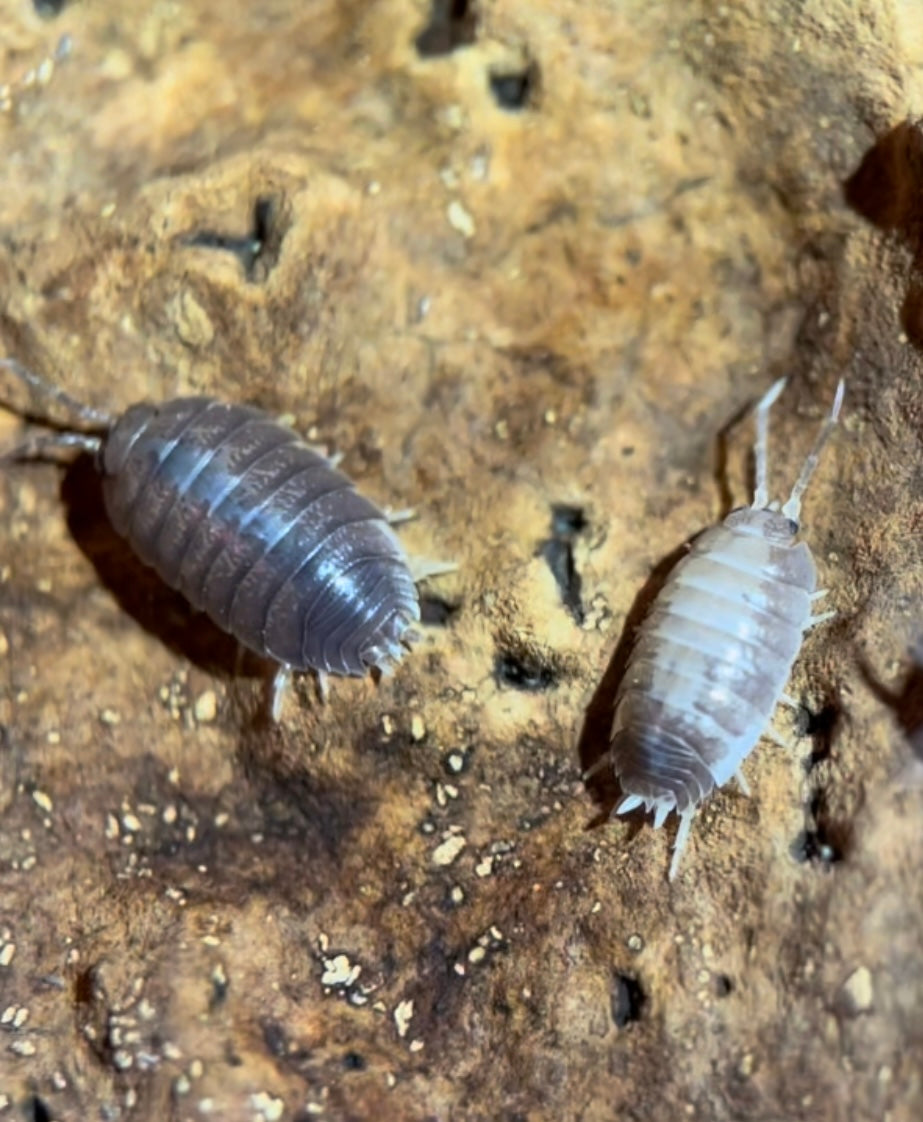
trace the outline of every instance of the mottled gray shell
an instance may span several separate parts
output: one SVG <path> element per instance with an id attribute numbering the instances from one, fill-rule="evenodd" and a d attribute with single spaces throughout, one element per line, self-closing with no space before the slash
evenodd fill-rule
<path id="1" fill-rule="evenodd" d="M 676 566 L 641 628 L 617 699 L 612 738 L 612 758 L 623 791 L 653 803 L 667 800 L 680 814 L 694 807 L 715 787 L 727 783 L 760 738 L 786 684 L 811 613 L 811 597 L 816 587 L 816 570 L 807 544 L 795 541 L 789 521 L 771 510 L 740 510 L 698 538 L 688 555 Z"/>
<path id="2" fill-rule="evenodd" d="M 97 454 L 105 501 L 113 526 L 163 579 L 250 650 L 290 668 L 357 677 L 400 657 L 403 632 L 421 616 L 416 588 L 404 552 L 380 509 L 357 492 L 351 481 L 289 430 L 258 409 L 189 396 L 157 405 L 134 405 L 112 424 Z"/>
<path id="3" fill-rule="evenodd" d="M 669 876 L 675 875 L 696 808 L 711 791 L 735 776 L 747 790 L 739 767 L 764 733 L 788 679 L 806 630 L 828 616 L 812 616 L 812 603 L 816 596 L 816 570 L 809 546 L 796 540 L 801 499 L 842 406 L 844 383 L 839 384 L 832 408 L 791 492 L 783 506 L 768 500 L 768 414 L 786 383 L 780 379 L 756 405 L 756 485 L 753 506 L 732 512 L 721 524 L 703 533 L 671 574 L 640 629 L 617 695 L 608 756 L 625 796 L 616 813 L 626 813 L 642 805 L 655 813 L 654 826 L 660 827 L 673 810 L 681 817 Z"/>

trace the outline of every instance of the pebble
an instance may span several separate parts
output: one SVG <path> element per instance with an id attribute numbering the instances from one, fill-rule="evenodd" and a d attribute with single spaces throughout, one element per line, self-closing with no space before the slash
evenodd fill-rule
<path id="1" fill-rule="evenodd" d="M 461 202 L 454 199 L 448 206 L 447 215 L 450 225 L 466 238 L 473 238 L 476 229 L 474 219 Z"/>
<path id="2" fill-rule="evenodd" d="M 440 866 L 450 866 L 463 851 L 467 843 L 463 836 L 452 835 L 447 838 L 434 849 L 432 856 L 433 863 Z"/>
<path id="3" fill-rule="evenodd" d="M 213 690 L 207 689 L 199 695 L 194 704 L 194 714 L 195 718 L 198 723 L 208 723 L 212 722 L 216 719 L 218 708 L 217 696 Z"/>
<path id="4" fill-rule="evenodd" d="M 871 973 L 866 966 L 860 966 L 851 973 L 842 986 L 841 995 L 847 1010 L 855 1015 L 870 1011 L 873 1004 L 873 982 Z"/>
<path id="5" fill-rule="evenodd" d="M 34 801 L 41 809 L 47 813 L 51 813 L 53 809 L 53 802 L 49 795 L 43 791 L 35 789 L 32 793 L 32 797 Z"/>
<path id="6" fill-rule="evenodd" d="M 396 1006 L 393 1013 L 393 1017 L 399 1037 L 405 1037 L 414 1011 L 414 1003 L 412 999 L 405 999 Z"/>
<path id="7" fill-rule="evenodd" d="M 278 1122 L 282 1117 L 284 1110 L 284 1101 L 280 1098 L 275 1098 L 266 1092 L 262 1091 L 250 1095 L 250 1101 L 251 1107 L 258 1112 L 265 1122 Z"/>

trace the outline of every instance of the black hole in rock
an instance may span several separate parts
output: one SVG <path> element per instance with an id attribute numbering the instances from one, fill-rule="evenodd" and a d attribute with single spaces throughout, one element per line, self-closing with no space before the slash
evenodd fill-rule
<path id="1" fill-rule="evenodd" d="M 829 757 L 836 728 L 840 714 L 839 709 L 833 702 L 823 705 L 816 713 L 803 706 L 799 708 L 796 718 L 796 731 L 799 736 L 809 737 L 812 741 L 811 755 L 808 764 L 808 771 Z"/>
<path id="2" fill-rule="evenodd" d="M 552 688 L 558 682 L 558 675 L 553 667 L 544 662 L 536 655 L 529 653 L 514 654 L 510 652 L 499 652 L 495 658 L 494 671 L 498 683 L 525 692 L 540 692 Z"/>
<path id="3" fill-rule="evenodd" d="M 575 566 L 572 543 L 573 539 L 587 527 L 586 519 L 582 508 L 567 504 L 552 504 L 551 537 L 540 544 L 537 553 L 546 561 L 560 591 L 564 606 L 579 625 L 585 617 L 581 594 L 582 590 L 582 580 Z"/>
<path id="4" fill-rule="evenodd" d="M 474 42 L 476 29 L 476 16 L 473 5 L 466 0 L 432 0 L 430 23 L 416 36 L 415 45 L 418 53 L 423 57 L 437 57 L 449 54 L 459 47 L 469 45 Z"/>
<path id="5" fill-rule="evenodd" d="M 348 1071 L 362 1071 L 366 1069 L 367 1063 L 364 1057 L 359 1053 L 355 1051 L 348 1051 L 343 1058 L 343 1066 Z"/>
<path id="6" fill-rule="evenodd" d="M 212 986 L 212 991 L 209 1001 L 209 1008 L 213 1011 L 222 1004 L 226 999 L 230 985 L 229 981 L 223 974 L 213 973 L 211 978 Z"/>
<path id="7" fill-rule="evenodd" d="M 53 1116 L 50 1110 L 39 1096 L 35 1095 L 25 1101 L 24 1108 L 24 1116 L 27 1122 L 52 1122 Z"/>
<path id="8" fill-rule="evenodd" d="M 421 595 L 419 599 L 420 605 L 421 623 L 430 626 L 447 626 L 452 619 L 459 611 L 461 603 L 454 603 L 434 595 Z"/>
<path id="9" fill-rule="evenodd" d="M 552 538 L 540 545 L 539 554 L 546 562 L 559 589 L 564 606 L 577 623 L 582 623 L 585 617 L 582 601 L 582 580 L 576 569 L 571 542 L 558 538 Z"/>
<path id="10" fill-rule="evenodd" d="M 725 974 L 718 974 L 714 980 L 715 995 L 720 998 L 727 997 L 733 990 L 733 981 Z"/>
<path id="11" fill-rule="evenodd" d="M 246 279 L 253 282 L 263 281 L 278 259 L 282 241 L 288 227 L 281 219 L 282 205 L 276 196 L 259 196 L 254 205 L 251 230 L 247 234 L 237 235 L 211 230 L 205 230 L 191 235 L 184 239 L 185 244 L 192 247 L 216 249 L 234 254 L 240 260 Z"/>
<path id="12" fill-rule="evenodd" d="M 623 974 L 615 974 L 611 994 L 611 1009 L 613 1020 L 616 1026 L 622 1028 L 631 1022 L 640 1020 L 642 1010 L 646 1000 L 646 996 L 640 984 L 636 978 Z"/>
<path id="13" fill-rule="evenodd" d="M 533 62 L 520 70 L 494 70 L 489 73 L 489 84 L 492 95 L 500 108 L 511 111 L 518 111 L 524 109 L 534 97 L 538 84 L 538 68 Z"/>
<path id="14" fill-rule="evenodd" d="M 842 859 L 842 854 L 830 845 L 821 831 L 813 830 L 802 830 L 792 844 L 790 851 L 794 860 L 799 863 L 813 863 L 828 866 L 837 862 Z"/>
<path id="15" fill-rule="evenodd" d="M 552 533 L 559 537 L 573 537 L 585 530 L 587 526 L 587 522 L 584 511 L 581 507 L 568 504 L 552 504 L 551 508 L 552 514 Z"/>
<path id="16" fill-rule="evenodd" d="M 266 1020 L 261 1023 L 262 1036 L 265 1047 L 270 1054 L 277 1058 L 286 1056 L 288 1052 L 288 1041 L 284 1028 L 277 1022 L 273 1020 Z"/>
<path id="17" fill-rule="evenodd" d="M 94 977 L 94 973 L 92 968 L 87 968 L 76 975 L 74 982 L 74 1001 L 76 1005 L 81 1006 L 88 1005 L 93 1001 L 95 988 Z"/>
<path id="18" fill-rule="evenodd" d="M 68 0 L 33 0 L 33 6 L 35 11 L 41 18 L 48 19 L 52 18 L 60 14 L 68 2 Z"/>
<path id="19" fill-rule="evenodd" d="M 825 866 L 830 866 L 842 860 L 846 854 L 850 844 L 850 827 L 838 822 L 830 815 L 823 791 L 815 791 L 807 807 L 807 823 L 805 829 L 801 831 L 793 843 L 790 850 L 792 857 L 799 863 L 809 862 Z"/>

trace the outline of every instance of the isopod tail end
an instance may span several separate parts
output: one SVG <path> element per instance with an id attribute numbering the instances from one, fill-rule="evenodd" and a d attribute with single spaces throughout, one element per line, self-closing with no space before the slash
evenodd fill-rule
<path id="1" fill-rule="evenodd" d="M 622 815 L 627 814 L 641 806 L 645 801 L 643 797 L 638 795 L 633 794 L 627 796 L 619 805 L 615 811 L 615 815 Z"/>
<path id="2" fill-rule="evenodd" d="M 695 806 L 690 806 L 679 813 L 680 822 L 675 841 L 668 876 L 670 882 L 674 880 L 678 871 L 681 857 L 687 845 L 695 812 Z"/>

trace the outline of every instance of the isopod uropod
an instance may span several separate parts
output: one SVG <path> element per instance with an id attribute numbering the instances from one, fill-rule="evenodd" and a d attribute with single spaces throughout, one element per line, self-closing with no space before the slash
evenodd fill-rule
<path id="1" fill-rule="evenodd" d="M 786 503 L 768 502 L 768 413 L 784 387 L 784 378 L 774 384 L 756 406 L 755 483 L 753 506 L 738 509 L 700 536 L 669 577 L 640 628 L 616 699 L 609 751 L 603 760 L 610 760 L 625 797 L 614 813 L 626 813 L 642 805 L 653 812 L 655 829 L 675 810 L 680 821 L 668 877 L 674 879 L 697 807 L 711 791 L 736 776 L 745 793 L 749 793 L 739 767 L 762 736 L 778 701 L 787 699 L 783 691 L 806 631 L 836 613 L 811 616 L 811 603 L 826 593 L 816 590 L 816 568 L 808 544 L 796 540 L 802 498 L 840 411 L 845 388 L 841 380 L 831 409 Z"/>
<path id="2" fill-rule="evenodd" d="M 332 462 L 262 410 L 205 397 L 182 397 L 159 404 L 137 403 L 118 416 L 84 405 L 9 358 L 0 362 L 34 389 L 66 406 L 76 427 L 35 438 L 11 454 L 32 459 L 57 448 L 91 452 L 101 476 L 105 506 L 114 528 L 162 579 L 249 649 L 278 664 L 272 686 L 272 716 L 278 720 L 284 690 L 293 670 L 314 670 L 324 690 L 325 675 L 362 676 L 373 666 L 386 671 L 399 661 L 421 615 L 415 580 L 455 566 L 422 562 L 416 575 L 386 517 Z"/>

